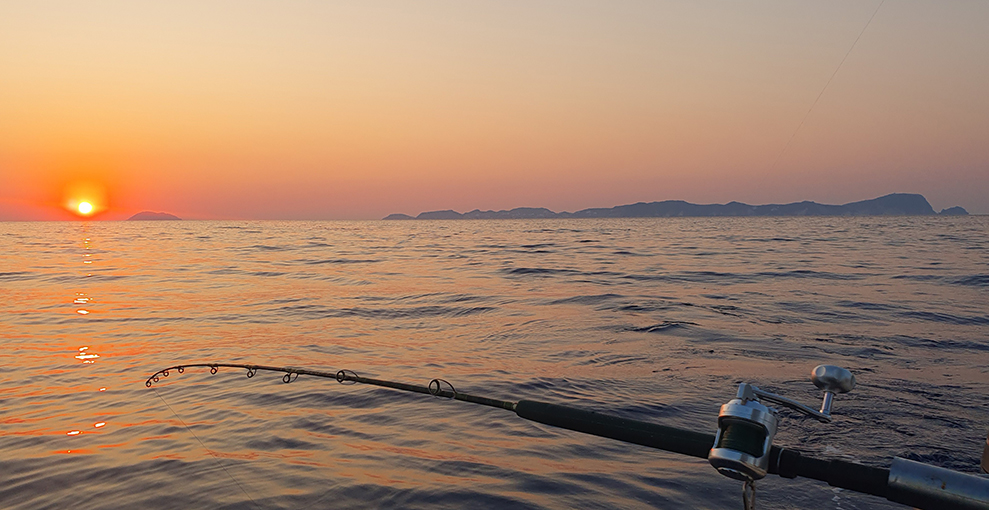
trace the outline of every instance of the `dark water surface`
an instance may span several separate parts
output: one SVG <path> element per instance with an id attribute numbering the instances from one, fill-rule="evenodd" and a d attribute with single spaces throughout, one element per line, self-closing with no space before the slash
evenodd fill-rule
<path id="1" fill-rule="evenodd" d="M 390 222 L 184 222 L 0 223 L 0 505 L 4 508 L 307 508 L 386 507 L 420 508 L 741 508 L 740 485 L 698 460 L 527 422 L 508 411 L 308 376 L 284 385 L 279 374 L 189 369 L 148 390 L 143 382 L 154 371 L 179 362 L 241 362 L 337 371 L 423 384 L 436 376 L 451 381 L 460 391 L 509 400 L 543 400 L 713 433 L 718 409 L 745 380 L 816 406 L 820 397 L 808 379 L 810 368 L 823 362 L 846 366 L 857 375 L 859 387 L 835 401 L 836 421 L 826 425 L 784 410 L 776 444 L 885 467 L 894 454 L 975 473 L 989 418 L 989 217 L 909 218 L 766 218 Z M 759 508 L 902 508 L 876 498 L 834 489 L 822 483 L 771 476 L 759 483 Z"/>

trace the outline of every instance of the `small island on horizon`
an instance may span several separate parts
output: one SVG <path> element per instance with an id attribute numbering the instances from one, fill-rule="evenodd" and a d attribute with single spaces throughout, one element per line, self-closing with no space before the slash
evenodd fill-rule
<path id="1" fill-rule="evenodd" d="M 162 212 L 142 211 L 128 218 L 128 221 L 168 221 L 181 220 L 181 218 L 171 214 Z"/>
<path id="2" fill-rule="evenodd" d="M 386 216 L 384 220 L 518 219 L 569 218 L 637 218 L 660 217 L 738 217 L 761 216 L 896 216 L 917 215 L 930 216 L 935 215 L 952 216 L 969 215 L 964 208 L 957 206 L 935 211 L 924 196 L 919 194 L 893 193 L 878 198 L 839 205 L 830 205 L 807 201 L 784 204 L 751 205 L 733 201 L 726 204 L 695 204 L 680 200 L 669 200 L 657 202 L 642 202 L 606 208 L 592 208 L 571 212 L 555 212 L 545 208 L 522 207 L 509 210 L 491 211 L 482 211 L 478 209 L 464 213 L 448 210 L 423 212 L 414 217 L 409 215 L 397 213 Z"/>

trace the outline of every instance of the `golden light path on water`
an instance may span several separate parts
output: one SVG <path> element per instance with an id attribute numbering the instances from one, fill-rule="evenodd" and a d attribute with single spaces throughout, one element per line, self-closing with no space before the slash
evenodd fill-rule
<path id="1" fill-rule="evenodd" d="M 846 366 L 858 375 L 859 388 L 835 401 L 835 423 L 826 426 L 785 412 L 776 443 L 880 466 L 896 454 L 970 472 L 977 468 L 989 416 L 984 397 L 989 390 L 989 349 L 987 345 L 989 262 L 986 218 L 794 218 L 444 222 L 107 222 L 2 225 L 0 348 L 9 361 L 0 365 L 0 444 L 6 475 L 0 482 L 0 498 L 9 509 L 73 505 L 88 508 L 138 507 L 165 501 L 176 506 L 284 508 L 346 506 L 571 508 L 575 506 L 732 508 L 738 506 L 738 484 L 717 474 L 707 463 L 527 422 L 510 412 L 305 376 L 287 385 L 277 375 L 228 369 L 174 372 L 149 391 L 145 377 L 168 365 L 208 361 L 354 370 L 361 375 L 422 384 L 437 376 L 452 382 L 459 391 L 510 400 L 528 397 L 713 433 L 718 406 L 733 396 L 738 382 L 748 381 L 816 406 L 819 396 L 807 379 L 809 369 L 821 361 Z M 760 507 L 899 508 L 889 503 L 808 481 L 776 478 L 760 485 Z"/>

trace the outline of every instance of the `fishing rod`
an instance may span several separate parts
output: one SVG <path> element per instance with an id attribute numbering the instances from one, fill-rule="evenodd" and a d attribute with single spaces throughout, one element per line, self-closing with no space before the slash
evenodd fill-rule
<path id="1" fill-rule="evenodd" d="M 308 369 L 249 364 L 213 363 L 195 363 L 171 366 L 158 371 L 147 379 L 146 386 L 150 388 L 173 370 L 183 374 L 186 368 L 198 367 L 209 368 L 214 375 L 222 368 L 246 369 L 247 378 L 253 378 L 259 371 L 281 372 L 283 383 L 293 382 L 301 375 L 334 379 L 341 384 L 364 384 L 441 397 L 512 411 L 521 418 L 548 425 L 708 460 L 721 474 L 743 482 L 743 503 L 746 509 L 754 509 L 755 481 L 771 474 L 790 479 L 802 477 L 825 482 L 832 486 L 876 496 L 924 510 L 960 509 L 989 510 L 989 479 L 897 457 L 887 469 L 837 459 L 818 459 L 789 448 L 773 445 L 772 441 L 778 425 L 777 410 L 763 405 L 762 399 L 808 415 L 822 422 L 829 422 L 835 394 L 850 392 L 855 386 L 855 377 L 844 368 L 821 364 L 812 371 L 812 382 L 825 392 L 821 409 L 817 410 L 788 398 L 761 389 L 749 383 L 740 384 L 736 398 L 721 407 L 718 419 L 718 430 L 714 435 L 555 404 L 529 400 L 508 401 L 459 392 L 445 379 L 433 379 L 425 386 L 363 377 L 350 370 L 339 370 L 335 373 Z"/>

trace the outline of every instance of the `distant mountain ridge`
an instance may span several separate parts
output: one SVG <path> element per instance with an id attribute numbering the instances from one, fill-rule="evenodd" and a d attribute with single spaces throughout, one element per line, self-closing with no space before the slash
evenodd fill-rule
<path id="1" fill-rule="evenodd" d="M 182 219 L 171 214 L 162 212 L 142 211 L 128 218 L 128 221 L 150 221 L 173 220 L 180 220 Z"/>
<path id="2" fill-rule="evenodd" d="M 694 204 L 680 200 L 671 200 L 647 203 L 643 202 L 606 208 L 591 208 L 578 211 L 557 213 L 545 208 L 531 208 L 527 207 L 496 211 L 481 211 L 477 209 L 464 213 L 448 210 L 424 212 L 414 217 L 403 214 L 391 214 L 383 219 L 388 220 L 487 219 L 582 218 L 684 217 L 736 217 L 759 216 L 869 216 L 938 215 L 923 195 L 918 194 L 894 193 L 877 198 L 840 205 L 829 205 L 808 201 L 785 204 L 751 205 L 735 201 L 724 204 Z M 966 210 L 957 206 L 941 210 L 941 215 L 968 215 Z"/>

